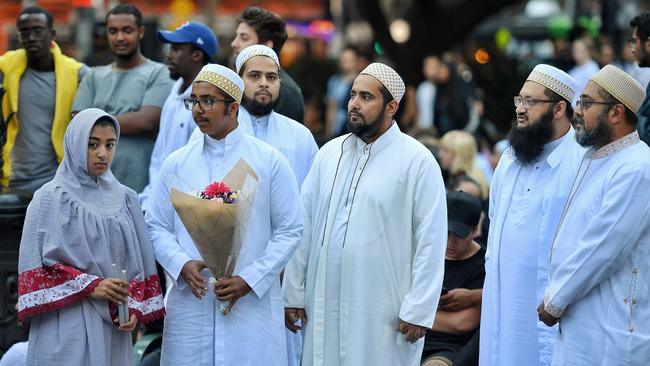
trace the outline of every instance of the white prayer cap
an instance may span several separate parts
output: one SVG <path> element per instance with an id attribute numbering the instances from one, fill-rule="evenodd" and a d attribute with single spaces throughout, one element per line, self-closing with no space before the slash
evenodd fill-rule
<path id="1" fill-rule="evenodd" d="M 217 64 L 205 64 L 193 82 L 206 82 L 215 86 L 233 98 L 237 103 L 241 103 L 242 96 L 244 88 L 244 82 L 235 72 L 228 68 Z"/>
<path id="2" fill-rule="evenodd" d="M 255 56 L 265 56 L 271 58 L 280 68 L 280 63 L 277 55 L 273 49 L 265 45 L 257 44 L 246 47 L 242 50 L 237 57 L 236 62 L 236 69 L 238 74 L 245 63 L 251 58 Z"/>
<path id="3" fill-rule="evenodd" d="M 396 71 L 387 65 L 380 63 L 370 63 L 360 74 L 370 75 L 375 78 L 388 90 L 395 100 L 400 101 L 405 93 L 405 85 L 403 81 Z"/>
<path id="4" fill-rule="evenodd" d="M 573 100 L 578 88 L 575 79 L 565 72 L 555 67 L 545 64 L 538 64 L 528 76 L 527 81 L 532 81 L 541 85 L 551 90 L 570 102 Z"/>
<path id="5" fill-rule="evenodd" d="M 589 79 L 597 84 L 610 94 L 617 100 L 623 104 L 636 114 L 645 98 L 646 94 L 645 90 L 637 81 L 624 71 L 612 65 L 607 65 Z"/>

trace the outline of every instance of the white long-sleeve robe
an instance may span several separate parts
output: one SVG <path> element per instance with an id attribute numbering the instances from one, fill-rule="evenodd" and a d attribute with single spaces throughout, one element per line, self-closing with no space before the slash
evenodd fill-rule
<path id="1" fill-rule="evenodd" d="M 650 148 L 641 142 L 636 131 L 595 152 L 591 161 L 584 163 L 578 174 L 573 194 L 569 199 L 569 205 L 553 246 L 550 267 L 550 280 L 545 300 L 545 310 L 560 319 L 553 359 L 553 365 L 644 366 L 650 364 Z"/>
<path id="2" fill-rule="evenodd" d="M 238 128 L 219 141 L 205 137 L 191 142 L 171 155 L 164 163 L 158 180 L 154 184 L 146 217 L 155 251 L 156 258 L 174 281 L 168 298 L 162 349 L 162 365 L 274 365 L 283 366 L 287 364 L 284 325 L 284 316 L 279 275 L 300 241 L 302 230 L 297 183 L 285 158 L 277 150 L 254 138 L 246 135 Z M 259 181 L 253 202 L 247 235 L 243 244 L 234 274 L 242 277 L 253 288 L 247 295 L 239 299 L 227 316 L 221 315 L 212 287 L 201 300 L 195 299 L 186 283 L 180 276 L 181 269 L 188 260 L 201 258 L 196 248 L 170 202 L 169 193 L 171 187 L 187 192 L 193 189 L 201 189 L 211 182 L 222 179 L 240 158 L 245 160 L 258 175 Z M 204 269 L 203 273 L 208 279 L 211 275 Z"/>
<path id="3" fill-rule="evenodd" d="M 319 149 L 309 129 L 300 123 L 274 111 L 256 120 L 243 106 L 239 108 L 238 117 L 239 127 L 247 134 L 267 143 L 277 149 L 286 157 L 300 188 L 311 167 L 314 157 Z M 300 350 L 301 344 L 300 333 L 295 334 L 286 329 L 289 360 L 289 366 L 296 366 L 300 364 Z M 190 139 L 194 140 L 202 136 L 200 129 L 196 128 Z"/>
<path id="4" fill-rule="evenodd" d="M 148 209 L 148 198 L 159 171 L 165 159 L 173 152 L 184 146 L 188 141 L 192 133 L 196 127 L 191 111 L 187 110 L 184 105 L 184 99 L 190 97 L 191 93 L 191 86 L 186 89 L 183 93 L 179 92 L 184 82 L 183 78 L 179 78 L 174 85 L 162 108 L 160 120 L 159 132 L 156 139 L 152 153 L 149 168 L 149 182 L 142 192 L 138 195 L 144 212 Z"/>
<path id="5" fill-rule="evenodd" d="M 411 345 L 397 329 L 400 320 L 430 328 L 433 322 L 442 284 L 447 233 L 445 192 L 439 167 L 430 152 L 415 140 L 400 132 L 398 125 L 394 124 L 372 144 L 367 145 L 354 135 L 342 136 L 328 143 L 320 150 L 302 187 L 305 233 L 301 244 L 287 266 L 284 279 L 285 307 L 306 308 L 308 320 L 305 333 L 302 362 L 304 366 L 324 364 L 326 343 L 333 341 L 325 336 L 338 328 L 339 353 L 326 355 L 328 365 L 372 365 L 376 366 L 419 365 L 423 344 L 423 338 Z M 340 276 L 338 310 L 340 321 L 336 324 L 326 324 L 326 308 L 331 308 L 325 293 L 332 288 L 327 282 Z M 332 256 L 338 256 L 341 265 L 327 263 Z M 326 273 L 329 268 L 338 269 L 339 273 Z"/>
<path id="6" fill-rule="evenodd" d="M 529 165 L 523 165 L 515 158 L 514 153 L 510 148 L 503 154 L 492 181 L 490 196 L 490 226 L 486 259 L 486 278 L 483 289 L 480 341 L 480 362 L 481 366 L 498 365 L 550 365 L 556 328 L 549 328 L 538 320 L 537 307 L 543 299 L 548 280 L 548 257 L 550 246 L 573 180 L 585 151 L 575 140 L 575 131 L 571 128 L 564 136 L 546 145 L 541 156 Z"/>
<path id="7" fill-rule="evenodd" d="M 249 113 L 245 107 L 240 107 L 238 117 L 239 124 L 244 132 L 261 140 L 272 146 L 282 153 L 288 160 L 296 177 L 299 187 L 301 186 L 310 169 L 318 147 L 310 130 L 302 124 L 285 116 L 273 111 L 264 117 L 257 119 Z M 294 334 L 287 329 L 286 333 L 287 339 L 289 366 L 296 366 L 300 365 L 302 341 L 300 332 Z"/>

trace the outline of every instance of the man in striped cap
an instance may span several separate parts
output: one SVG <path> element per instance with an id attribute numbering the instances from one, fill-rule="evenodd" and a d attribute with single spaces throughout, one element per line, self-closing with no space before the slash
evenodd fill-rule
<path id="1" fill-rule="evenodd" d="M 162 165 L 159 179 L 154 182 L 146 219 L 157 260 L 173 280 L 173 285 L 168 294 L 161 361 L 162 365 L 264 365 L 285 366 L 287 362 L 279 275 L 299 243 L 302 231 L 298 187 L 286 158 L 277 150 L 257 139 L 246 135 L 238 125 L 237 116 L 244 89 L 244 81 L 233 71 L 218 64 L 206 64 L 194 80 L 190 97 L 184 100 L 202 134 L 169 156 Z M 247 222 L 241 223 L 249 229 L 243 237 L 234 273 L 230 278 L 221 279 L 215 283 L 206 281 L 211 277 L 196 247 L 170 202 L 170 188 L 185 192 L 203 188 L 216 181 L 220 182 L 241 159 L 248 164 L 258 179 Z M 229 311 L 227 316 L 221 315 L 221 302 L 227 302 Z"/>
<path id="2" fill-rule="evenodd" d="M 330 141 L 318 153 L 302 187 L 305 224 L 306 230 L 301 245 L 287 267 L 284 279 L 286 324 L 291 331 L 298 331 L 296 321 L 301 318 L 304 337 L 302 365 L 330 365 L 419 366 L 427 328 L 432 326 L 442 285 L 447 235 L 445 190 L 439 166 L 427 148 L 401 131 L 393 119 L 405 90 L 404 83 L 395 70 L 381 63 L 372 63 L 353 82 L 348 109 L 348 124 L 353 132 Z"/>
<path id="3" fill-rule="evenodd" d="M 650 358 L 650 291 L 650 199 L 650 148 L 640 140 L 636 128 L 637 119 L 636 114 L 645 96 L 644 88 L 629 75 L 612 65 L 607 65 L 592 77 L 581 94 L 575 112 L 576 139 L 581 144 L 590 148 L 573 182 L 551 249 L 549 271 L 550 279 L 544 300 L 538 308 L 539 319 L 550 326 L 559 323 L 560 330 L 557 335 L 553 360 L 553 365 L 647 365 Z"/>
<path id="4" fill-rule="evenodd" d="M 572 181 L 585 150 L 576 143 L 574 130 L 569 122 L 573 113 L 571 102 L 577 92 L 577 85 L 573 78 L 563 71 L 550 65 L 540 64 L 533 69 L 514 100 L 516 117 L 508 137 L 509 146 L 503 154 L 495 171 L 491 186 L 489 215 L 490 225 L 486 258 L 486 276 L 482 296 L 480 342 L 480 360 L 482 365 L 550 365 L 556 328 L 548 328 L 538 321 L 535 309 L 542 299 L 548 279 L 548 256 L 550 244 Z"/>

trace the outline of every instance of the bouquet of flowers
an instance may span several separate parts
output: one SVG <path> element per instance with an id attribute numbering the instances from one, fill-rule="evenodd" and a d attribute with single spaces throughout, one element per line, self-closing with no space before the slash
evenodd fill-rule
<path id="1" fill-rule="evenodd" d="M 232 276 L 235 268 L 245 233 L 254 195 L 258 181 L 258 177 L 247 162 L 241 159 L 221 181 L 208 184 L 203 191 L 192 194 L 187 194 L 172 188 L 170 193 L 172 204 L 193 241 L 206 265 L 216 280 Z M 226 315 L 226 304 L 221 304 L 220 308 L 221 314 Z"/>
<path id="2" fill-rule="evenodd" d="M 231 190 L 232 189 L 222 182 L 216 181 L 206 186 L 204 190 L 196 194 L 199 198 L 230 204 L 234 204 L 239 196 L 240 192 Z"/>

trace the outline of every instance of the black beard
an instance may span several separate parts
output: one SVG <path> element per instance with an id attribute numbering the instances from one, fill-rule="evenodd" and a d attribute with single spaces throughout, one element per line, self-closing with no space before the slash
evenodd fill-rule
<path id="1" fill-rule="evenodd" d="M 575 137 L 577 142 L 584 147 L 594 147 L 599 148 L 604 146 L 611 142 L 611 129 L 608 124 L 605 112 L 604 114 L 599 115 L 596 122 L 596 126 L 592 129 L 588 131 L 586 130 L 583 119 L 580 117 L 574 117 L 573 120 L 574 126 L 577 122 L 581 125 L 577 128 Z"/>
<path id="2" fill-rule="evenodd" d="M 357 122 L 351 122 L 349 112 L 348 114 L 346 124 L 348 130 L 355 135 L 360 138 L 367 138 L 371 136 L 376 133 L 379 129 L 383 122 L 386 106 L 385 104 L 382 109 L 377 118 L 369 123 Z"/>
<path id="3" fill-rule="evenodd" d="M 170 79 L 174 80 L 178 80 L 181 76 L 178 72 L 171 72 L 171 70 L 169 74 L 170 78 Z"/>
<path id="4" fill-rule="evenodd" d="M 267 115 L 273 111 L 274 101 L 272 101 L 267 104 L 263 104 L 253 99 L 251 99 L 244 95 L 242 99 L 242 104 L 250 114 L 257 116 L 263 116 Z"/>
<path id="5" fill-rule="evenodd" d="M 537 121 L 529 121 L 529 125 L 524 127 L 518 127 L 516 119 L 513 123 L 507 138 L 514 152 L 516 159 L 521 163 L 525 165 L 533 163 L 543 152 L 545 144 L 551 141 L 554 133 L 553 118 L 553 110 L 544 113 Z"/>

